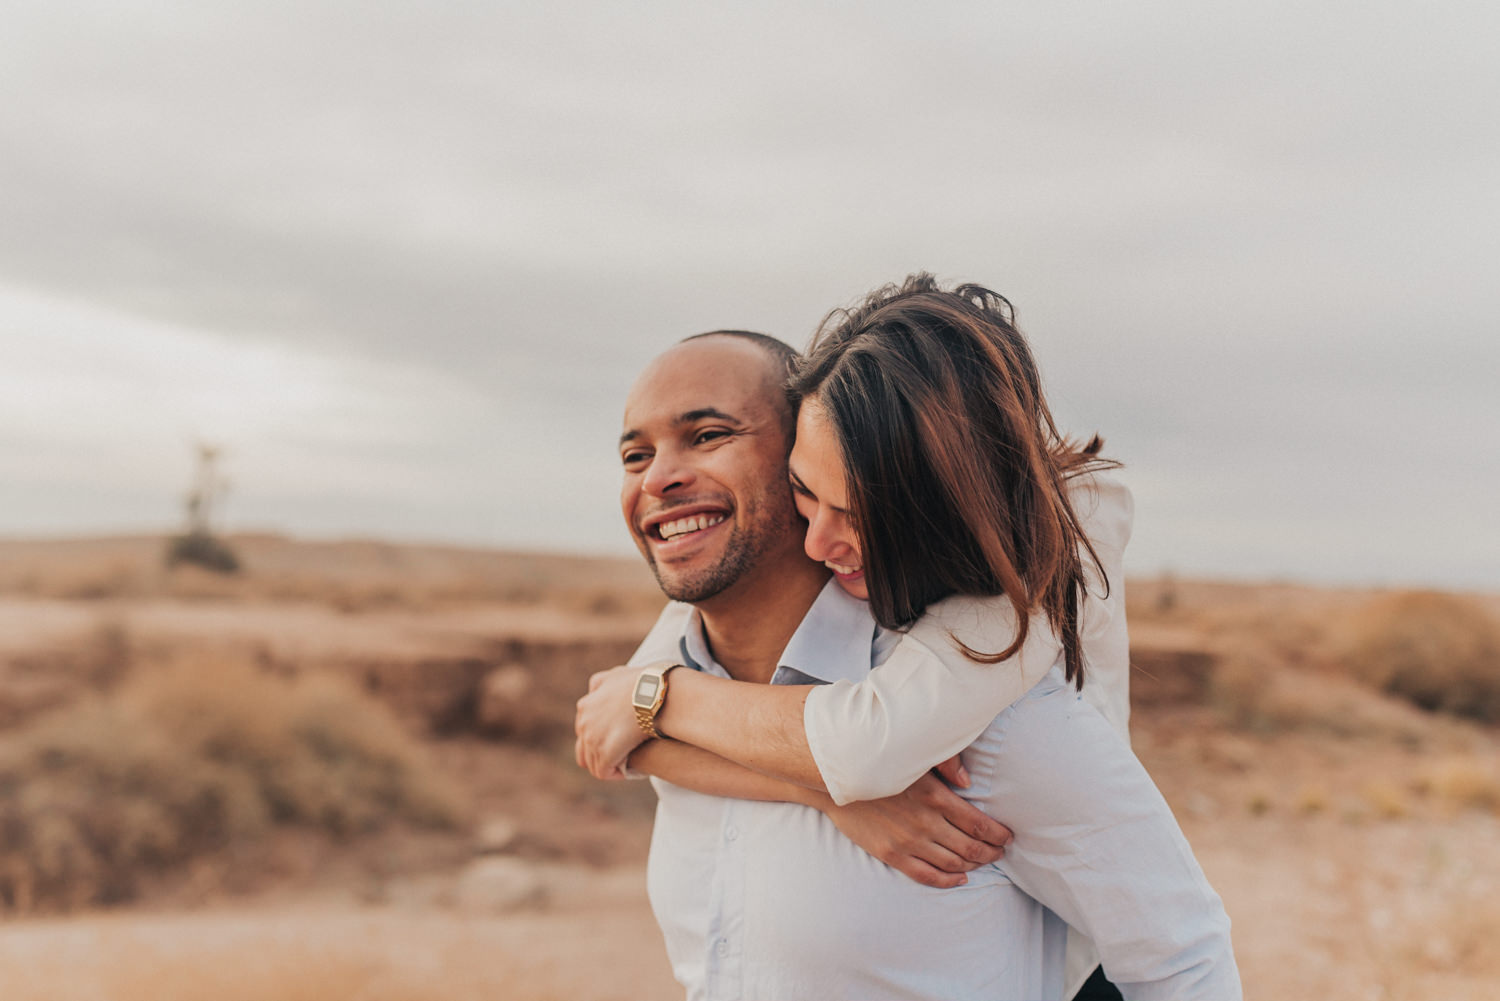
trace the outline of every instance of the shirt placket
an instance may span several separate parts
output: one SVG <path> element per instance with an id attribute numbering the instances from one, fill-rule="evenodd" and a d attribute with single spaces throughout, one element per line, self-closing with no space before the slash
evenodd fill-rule
<path id="1" fill-rule="evenodd" d="M 745 902 L 745 856 L 740 801 L 728 799 L 719 833 L 717 867 L 706 960 L 708 995 L 710 1001 L 743 1001 L 744 914 Z"/>

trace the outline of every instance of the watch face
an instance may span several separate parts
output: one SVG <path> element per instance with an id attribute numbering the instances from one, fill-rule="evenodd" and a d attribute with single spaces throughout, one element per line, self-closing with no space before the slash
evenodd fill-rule
<path id="1" fill-rule="evenodd" d="M 646 676 L 639 679 L 635 694 L 635 700 L 639 702 L 649 702 L 654 698 L 661 680 L 653 676 Z"/>

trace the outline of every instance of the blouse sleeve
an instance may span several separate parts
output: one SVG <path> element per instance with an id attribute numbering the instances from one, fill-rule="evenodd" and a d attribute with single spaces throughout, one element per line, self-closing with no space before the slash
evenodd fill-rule
<path id="1" fill-rule="evenodd" d="M 909 787 L 929 768 L 966 748 L 998 715 L 1030 689 L 1062 658 L 1061 646 L 1044 614 L 1033 615 L 1023 647 L 1008 660 L 988 665 L 970 659 L 958 643 L 985 654 L 1008 648 L 1017 633 L 1015 611 L 1006 597 L 954 596 L 937 603 L 900 639 L 888 659 L 858 683 L 843 681 L 815 688 L 805 701 L 804 726 L 810 749 L 830 795 L 839 805 L 893 795 Z M 1123 552 L 1130 533 L 1133 505 L 1129 491 L 1113 477 L 1096 474 L 1076 477 L 1069 491 L 1086 536 L 1094 546 L 1109 585 L 1106 590 L 1096 568 L 1085 558 L 1088 587 L 1082 610 L 1080 634 L 1086 666 L 1086 694 L 1120 733 L 1126 731 L 1128 715 L 1128 654 L 1123 591 Z"/>
<path id="2" fill-rule="evenodd" d="M 994 665 L 971 661 L 954 642 L 954 636 L 978 651 L 992 653 L 1010 645 L 1015 634 L 1013 611 L 1006 600 L 953 597 L 935 605 L 896 645 L 888 660 L 860 682 L 841 681 L 813 688 L 804 705 L 804 725 L 809 746 L 830 795 L 839 805 L 893 795 L 907 788 L 932 766 L 966 748 L 1000 712 L 1031 688 L 1061 657 L 1061 648 L 1044 617 L 1032 622 L 1026 643 L 1014 657 Z"/>

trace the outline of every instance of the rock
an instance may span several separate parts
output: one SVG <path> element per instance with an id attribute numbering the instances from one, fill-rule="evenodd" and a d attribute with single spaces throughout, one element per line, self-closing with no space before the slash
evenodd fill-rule
<path id="1" fill-rule="evenodd" d="M 453 900 L 459 909 L 472 914 L 499 914 L 545 907 L 549 895 L 546 881 L 524 861 L 508 857 L 484 857 L 468 865 L 459 876 Z"/>
<path id="2" fill-rule="evenodd" d="M 480 825 L 475 843 L 475 853 L 481 855 L 492 855 L 505 853 L 512 848 L 520 835 L 520 825 L 514 818 L 503 815 L 497 815 L 485 819 Z"/>

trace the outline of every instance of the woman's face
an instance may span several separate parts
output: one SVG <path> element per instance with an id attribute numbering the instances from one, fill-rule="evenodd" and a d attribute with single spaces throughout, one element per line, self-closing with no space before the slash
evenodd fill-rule
<path id="1" fill-rule="evenodd" d="M 803 401 L 798 414 L 796 436 L 789 462 L 791 484 L 798 512 L 808 523 L 805 550 L 809 557 L 829 567 L 842 587 L 854 597 L 868 600 L 860 542 L 850 514 L 841 450 L 825 411 L 815 396 Z"/>

